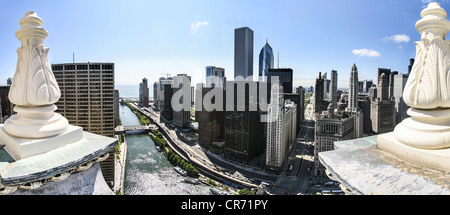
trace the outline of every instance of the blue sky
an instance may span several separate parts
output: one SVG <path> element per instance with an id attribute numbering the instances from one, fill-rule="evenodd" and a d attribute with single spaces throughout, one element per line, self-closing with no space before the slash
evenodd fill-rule
<path id="1" fill-rule="evenodd" d="M 295 85 L 312 86 L 319 72 L 338 71 L 339 87 L 346 87 L 353 62 L 357 65 L 360 79 L 375 79 L 376 68 L 389 68 L 406 74 L 410 57 L 415 55 L 414 42 L 421 38 L 414 25 L 420 18 L 420 11 L 426 6 L 427 0 L 317 0 L 313 1 L 299 0 L 184 0 L 145 1 L 129 0 L 97 0 L 93 1 L 77 0 L 66 1 L 43 0 L 38 1 L 10 0 L 0 0 L 0 84 L 6 84 L 7 77 L 13 77 L 17 61 L 16 49 L 21 46 L 14 34 L 20 27 L 18 23 L 26 11 L 35 11 L 44 21 L 43 27 L 50 33 L 43 45 L 50 47 L 49 58 L 51 63 L 70 63 L 75 52 L 75 62 L 115 62 L 115 84 L 137 84 L 146 76 L 151 84 L 166 73 L 173 75 L 184 73 L 191 75 L 193 84 L 205 81 L 205 67 L 212 65 L 225 68 L 226 74 L 230 80 L 233 76 L 234 48 L 234 28 L 249 26 L 254 32 L 254 75 L 258 70 L 258 55 L 267 38 L 275 53 L 275 63 L 279 55 L 279 66 L 293 68 Z M 450 11 L 449 0 L 440 0 L 441 5 L 445 10 Z"/>

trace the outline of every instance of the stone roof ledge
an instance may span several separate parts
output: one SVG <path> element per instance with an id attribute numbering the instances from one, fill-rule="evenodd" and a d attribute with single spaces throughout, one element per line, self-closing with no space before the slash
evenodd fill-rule
<path id="1" fill-rule="evenodd" d="M 117 144 L 117 139 L 94 134 L 87 132 L 83 132 L 83 139 L 60 147 L 42 154 L 33 156 L 15 161 L 6 151 L 4 148 L 0 149 L 0 194 L 24 194 L 69 195 L 110 195 L 114 194 L 105 182 L 98 163 L 108 158 L 108 152 L 113 149 Z M 91 187 L 96 187 L 96 189 L 87 189 Z M 4 125 L 0 125 L 1 130 Z"/>
<path id="2" fill-rule="evenodd" d="M 319 153 L 319 160 L 325 167 L 331 179 L 338 181 L 343 185 L 342 190 L 348 194 L 365 195 L 450 195 L 450 173 L 445 172 L 411 163 L 391 153 L 384 151 L 377 147 L 377 140 L 380 136 L 385 137 L 393 136 L 393 132 L 375 136 L 338 142 L 335 142 L 335 150 Z"/>

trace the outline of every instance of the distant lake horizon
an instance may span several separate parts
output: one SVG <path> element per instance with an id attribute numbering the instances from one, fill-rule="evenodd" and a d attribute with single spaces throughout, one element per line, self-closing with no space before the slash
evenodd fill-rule
<path id="1" fill-rule="evenodd" d="M 126 98 L 139 98 L 139 85 L 115 85 L 115 89 L 118 90 L 119 90 L 119 97 Z"/>

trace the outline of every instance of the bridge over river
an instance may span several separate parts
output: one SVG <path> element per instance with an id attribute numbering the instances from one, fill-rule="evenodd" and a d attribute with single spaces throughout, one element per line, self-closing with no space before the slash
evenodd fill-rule
<path id="1" fill-rule="evenodd" d="M 128 126 L 124 126 L 120 125 L 115 128 L 115 133 L 118 134 L 125 133 L 127 131 L 144 131 L 149 132 L 149 131 L 157 129 L 157 126 L 152 124 L 150 125 L 142 125 Z"/>

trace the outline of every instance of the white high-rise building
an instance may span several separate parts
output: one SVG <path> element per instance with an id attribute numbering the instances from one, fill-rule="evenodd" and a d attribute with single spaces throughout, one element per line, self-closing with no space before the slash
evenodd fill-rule
<path id="1" fill-rule="evenodd" d="M 329 101 L 332 105 L 333 109 L 336 109 L 337 107 L 337 89 L 338 79 L 338 75 L 336 70 L 332 70 L 330 75 L 331 81 L 330 81 L 329 98 L 328 96 Z"/>
<path id="2" fill-rule="evenodd" d="M 297 106 L 295 103 L 289 100 L 284 101 L 283 94 L 283 88 L 280 86 L 273 86 L 271 90 L 272 94 L 271 101 L 268 107 L 268 112 L 266 151 L 266 165 L 270 168 L 276 170 L 282 166 L 289 152 L 288 151 L 290 145 L 296 140 Z"/>
<path id="3" fill-rule="evenodd" d="M 355 64 L 354 63 L 350 74 L 349 83 L 349 89 L 348 106 L 346 109 L 346 111 L 351 112 L 356 112 L 358 109 L 358 94 L 359 90 L 358 73 L 357 68 Z"/>

